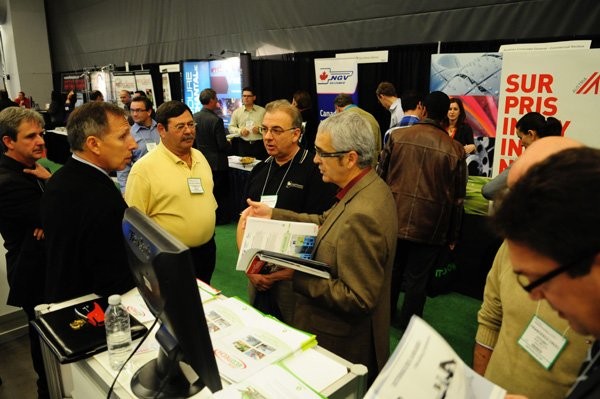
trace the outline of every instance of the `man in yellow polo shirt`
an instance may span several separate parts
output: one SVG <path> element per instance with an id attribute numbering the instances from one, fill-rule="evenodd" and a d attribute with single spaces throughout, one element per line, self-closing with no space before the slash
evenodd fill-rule
<path id="1" fill-rule="evenodd" d="M 214 238 L 217 203 L 213 194 L 213 184 L 211 168 L 201 152 L 192 147 L 195 140 L 195 124 L 189 107 L 180 101 L 170 101 L 162 104 L 157 110 L 156 115 L 157 127 L 161 140 L 157 147 L 133 165 L 127 181 L 125 199 L 129 206 L 137 207 L 175 237 L 190 248 L 197 278 L 209 283 L 215 267 L 216 257 L 216 247 Z"/>

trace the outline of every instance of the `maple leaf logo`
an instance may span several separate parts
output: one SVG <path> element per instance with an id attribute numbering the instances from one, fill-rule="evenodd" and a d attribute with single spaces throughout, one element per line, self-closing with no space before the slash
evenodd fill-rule
<path id="1" fill-rule="evenodd" d="M 328 73 L 327 75 L 326 71 L 323 71 L 320 75 L 320 80 L 325 81 L 328 77 Z"/>

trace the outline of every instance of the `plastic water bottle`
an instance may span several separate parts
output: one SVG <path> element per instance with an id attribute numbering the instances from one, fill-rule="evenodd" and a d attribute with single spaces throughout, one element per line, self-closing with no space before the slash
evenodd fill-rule
<path id="1" fill-rule="evenodd" d="M 111 295 L 108 299 L 108 306 L 105 313 L 105 320 L 104 320 L 106 332 L 107 344 L 110 365 L 113 370 L 118 370 L 122 366 L 129 355 L 132 344 L 129 314 L 126 309 L 121 305 L 121 295 Z"/>

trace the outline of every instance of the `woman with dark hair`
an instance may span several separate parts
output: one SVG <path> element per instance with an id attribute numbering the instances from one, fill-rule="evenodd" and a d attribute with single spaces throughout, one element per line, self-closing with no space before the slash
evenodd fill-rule
<path id="1" fill-rule="evenodd" d="M 475 153 L 476 147 L 474 143 L 473 131 L 470 125 L 466 121 L 466 115 L 462 101 L 458 98 L 450 98 L 450 105 L 447 116 L 442 124 L 442 125 L 451 137 L 463 144 L 466 155 Z"/>
<path id="2" fill-rule="evenodd" d="M 537 112 L 529 112 L 520 118 L 515 126 L 516 134 L 519 138 L 523 147 L 526 148 L 538 139 L 549 136 L 561 136 L 562 132 L 562 123 L 557 119 L 553 117 L 545 117 Z M 482 187 L 482 193 L 483 197 L 489 200 L 493 200 L 496 195 L 507 187 L 507 179 L 511 164 L 501 173 Z"/>
<path id="3" fill-rule="evenodd" d="M 540 138 L 551 136 L 560 136 L 562 131 L 562 124 L 558 119 L 551 117 L 546 118 L 538 112 L 530 112 L 520 118 L 516 125 L 516 133 L 520 140 L 523 147 L 526 148 L 533 142 Z"/>

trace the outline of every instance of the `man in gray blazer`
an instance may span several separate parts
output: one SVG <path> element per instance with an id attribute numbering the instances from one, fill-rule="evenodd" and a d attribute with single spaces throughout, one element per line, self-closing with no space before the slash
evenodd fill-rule
<path id="1" fill-rule="evenodd" d="M 316 154 L 314 161 L 319 167 L 324 181 L 336 184 L 340 189 L 337 195 L 337 203 L 321 215 L 299 214 L 288 210 L 272 209 L 259 202 L 248 201 L 249 207 L 242 213 L 242 219 L 251 216 L 315 223 L 320 226 L 315 247 L 314 259 L 331 265 L 331 279 L 325 279 L 302 273 L 294 273 L 293 288 L 299 294 L 292 326 L 315 334 L 320 345 L 352 362 L 365 364 L 369 370 L 369 382 L 373 381 L 389 357 L 389 307 L 391 268 L 395 252 L 397 228 L 396 208 L 389 188 L 371 168 L 374 144 L 374 139 L 368 124 L 362 117 L 354 113 L 344 112 L 332 116 L 321 123 L 315 141 Z"/>

